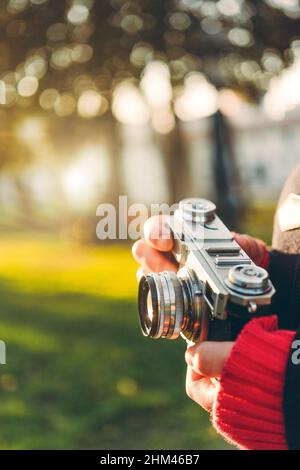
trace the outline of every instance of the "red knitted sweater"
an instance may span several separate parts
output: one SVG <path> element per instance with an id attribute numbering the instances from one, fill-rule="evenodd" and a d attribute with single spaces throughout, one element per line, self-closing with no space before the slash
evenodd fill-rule
<path id="1" fill-rule="evenodd" d="M 223 369 L 218 396 L 212 414 L 212 422 L 215 427 L 229 443 L 237 445 L 240 449 L 251 449 L 255 450 L 264 449 L 287 449 L 285 434 L 284 421 L 282 408 L 284 379 L 287 359 L 295 332 L 277 329 L 277 316 L 253 319 L 241 332 Z"/>

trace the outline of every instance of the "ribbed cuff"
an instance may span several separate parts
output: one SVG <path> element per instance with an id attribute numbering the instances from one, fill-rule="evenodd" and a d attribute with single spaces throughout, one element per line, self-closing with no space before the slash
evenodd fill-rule
<path id="1" fill-rule="evenodd" d="M 241 332 L 223 369 L 218 396 L 212 414 L 212 421 L 214 426 L 228 441 L 242 449 L 264 450 L 287 449 L 282 407 L 283 399 L 283 390 L 286 364 L 291 345 L 295 332 L 277 329 L 277 317 L 271 316 L 252 320 Z"/>

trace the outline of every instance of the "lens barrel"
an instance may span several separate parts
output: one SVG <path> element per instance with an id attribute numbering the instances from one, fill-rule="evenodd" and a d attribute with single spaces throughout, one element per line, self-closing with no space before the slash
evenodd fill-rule
<path id="1" fill-rule="evenodd" d="M 183 313 L 183 299 L 181 285 L 175 273 L 167 271 L 159 274 L 152 273 L 151 275 L 145 276 L 141 279 L 139 287 L 139 314 L 141 327 L 144 335 L 154 338 L 162 338 L 175 339 L 180 335 Z"/>
<path id="2" fill-rule="evenodd" d="M 175 339 L 182 333 L 186 338 L 194 340 L 200 337 L 202 330 L 204 331 L 202 289 L 200 283 L 191 271 L 183 268 L 178 276 L 173 272 L 169 271 L 165 271 L 159 274 L 153 273 L 142 277 L 139 286 L 138 304 L 139 306 L 139 316 L 141 328 L 144 335 L 156 339 L 160 338 Z"/>

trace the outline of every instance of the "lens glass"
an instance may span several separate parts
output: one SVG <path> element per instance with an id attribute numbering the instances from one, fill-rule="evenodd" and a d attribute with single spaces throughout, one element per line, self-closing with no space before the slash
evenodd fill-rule
<path id="1" fill-rule="evenodd" d="M 147 297 L 147 310 L 146 321 L 149 326 L 150 327 L 153 320 L 153 306 L 151 293 L 149 290 Z"/>

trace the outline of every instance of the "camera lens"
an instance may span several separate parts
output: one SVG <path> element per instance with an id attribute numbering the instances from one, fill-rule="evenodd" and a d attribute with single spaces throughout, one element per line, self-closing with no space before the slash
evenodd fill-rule
<path id="1" fill-rule="evenodd" d="M 145 336 L 158 339 L 158 338 L 177 339 L 181 332 L 186 338 L 194 340 L 199 338 L 201 334 L 205 331 L 206 322 L 204 320 L 203 309 L 202 288 L 200 283 L 192 272 L 184 268 L 179 271 L 178 275 L 170 271 L 165 271 L 159 274 L 153 273 L 142 277 L 139 286 L 139 315 L 141 328 Z"/>
<path id="2" fill-rule="evenodd" d="M 181 320 L 183 316 L 183 302 L 181 286 L 176 274 L 168 271 L 158 274 L 154 273 L 143 277 L 140 282 L 139 289 L 139 309 L 140 321 L 143 333 L 147 336 L 158 338 L 162 337 L 171 339 L 175 339 L 179 336 L 181 329 Z"/>

